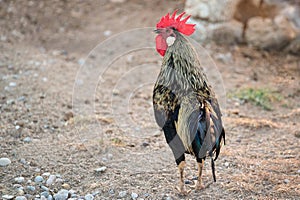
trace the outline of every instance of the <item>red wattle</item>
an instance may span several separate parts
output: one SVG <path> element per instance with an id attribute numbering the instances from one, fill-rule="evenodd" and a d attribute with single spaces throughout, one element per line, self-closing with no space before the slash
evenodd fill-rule
<path id="1" fill-rule="evenodd" d="M 161 35 L 157 35 L 156 38 L 156 49 L 159 54 L 163 56 L 164 56 L 167 49 L 167 45 L 166 41 Z"/>

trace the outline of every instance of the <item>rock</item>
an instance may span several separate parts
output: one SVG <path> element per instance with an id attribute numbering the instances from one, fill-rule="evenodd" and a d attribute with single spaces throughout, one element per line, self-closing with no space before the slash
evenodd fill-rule
<path id="1" fill-rule="evenodd" d="M 224 63 L 224 64 L 228 64 L 232 62 L 232 54 L 229 52 L 225 54 L 221 53 L 216 54 L 215 57 L 216 59 Z"/>
<path id="2" fill-rule="evenodd" d="M 17 200 L 26 200 L 28 199 L 24 196 L 18 196 L 14 199 Z"/>
<path id="3" fill-rule="evenodd" d="M 49 177 L 51 175 L 50 172 L 46 172 L 41 175 L 44 176 Z"/>
<path id="4" fill-rule="evenodd" d="M 25 159 L 26 158 L 21 158 L 20 161 L 22 164 L 27 165 L 28 164 Z"/>
<path id="5" fill-rule="evenodd" d="M 257 48 L 267 50 L 282 50 L 295 38 L 296 34 L 287 19 L 280 16 L 275 18 L 276 24 L 270 19 L 264 19 L 260 17 L 255 17 L 250 19 L 248 23 L 248 29 L 246 33 L 246 40 L 248 44 Z"/>
<path id="6" fill-rule="evenodd" d="M 44 180 L 45 179 L 41 176 L 36 176 L 34 180 L 36 182 L 43 182 Z"/>
<path id="7" fill-rule="evenodd" d="M 42 185 L 41 188 L 43 191 L 49 191 L 49 187 L 48 189 L 47 187 Z"/>
<path id="8" fill-rule="evenodd" d="M 104 31 L 103 35 L 107 37 L 110 37 L 108 36 L 112 35 L 112 31 L 108 30 L 107 30 L 105 31 Z"/>
<path id="9" fill-rule="evenodd" d="M 124 198 L 127 194 L 127 192 L 125 191 L 121 191 L 120 193 L 119 191 L 119 196 L 120 198 Z"/>
<path id="10" fill-rule="evenodd" d="M 50 175 L 46 182 L 46 185 L 49 186 L 53 184 L 56 179 L 56 175 Z"/>
<path id="11" fill-rule="evenodd" d="M 30 141 L 31 143 L 31 138 L 29 137 L 25 137 L 23 140 L 23 142 L 29 143 Z"/>
<path id="12" fill-rule="evenodd" d="M 284 183 L 287 184 L 290 182 L 288 179 L 284 179 Z"/>
<path id="13" fill-rule="evenodd" d="M 69 190 L 71 188 L 69 184 L 65 183 L 63 185 L 62 183 L 62 188 L 65 189 Z"/>
<path id="14" fill-rule="evenodd" d="M 2 198 L 6 200 L 9 200 L 14 198 L 14 196 L 12 195 L 3 195 Z"/>
<path id="15" fill-rule="evenodd" d="M 26 194 L 25 193 L 23 189 L 23 187 L 19 188 L 17 188 L 17 191 L 18 195 L 22 196 L 22 195 Z"/>
<path id="16" fill-rule="evenodd" d="M 14 82 L 10 82 L 9 85 L 11 87 L 16 87 L 17 85 L 18 84 Z"/>
<path id="17" fill-rule="evenodd" d="M 131 198 L 133 199 L 137 199 L 138 198 L 138 194 L 133 192 L 131 194 Z"/>
<path id="18" fill-rule="evenodd" d="M 187 13 L 192 15 L 194 18 L 198 18 L 202 20 L 206 20 L 210 22 L 222 22 L 230 20 L 232 16 L 232 12 L 233 8 L 237 1 L 235 0 L 228 0 L 224 1 L 214 0 L 186 0 L 185 7 L 185 9 Z"/>
<path id="19" fill-rule="evenodd" d="M 25 179 L 24 177 L 18 177 L 13 180 L 17 183 L 22 183 L 26 180 Z"/>
<path id="20" fill-rule="evenodd" d="M 49 195 L 47 199 L 48 200 L 53 200 L 53 196 L 51 195 Z"/>
<path id="21" fill-rule="evenodd" d="M 84 199 L 87 200 L 93 200 L 94 198 L 95 197 L 91 194 L 86 194 L 88 195 L 85 195 Z"/>
<path id="22" fill-rule="evenodd" d="M 104 172 L 107 168 L 108 167 L 105 166 L 95 169 L 95 172 L 98 172 L 96 173 L 100 172 Z"/>
<path id="23" fill-rule="evenodd" d="M 45 191 L 41 193 L 41 196 L 43 196 L 47 198 L 49 197 L 49 192 L 47 191 Z"/>
<path id="24" fill-rule="evenodd" d="M 242 24 L 236 21 L 232 20 L 224 23 L 220 24 L 219 24 L 211 28 L 210 33 L 208 37 L 208 39 L 212 40 L 217 43 L 215 44 L 224 45 L 222 44 L 229 45 L 233 45 L 239 43 L 241 40 L 242 42 L 241 34 L 242 36 Z"/>
<path id="25" fill-rule="evenodd" d="M 74 115 L 72 111 L 69 111 L 65 113 L 64 116 L 64 121 L 69 121 L 72 117 L 73 119 Z"/>
<path id="26" fill-rule="evenodd" d="M 7 158 L 3 157 L 5 158 L 0 158 L 0 166 L 3 167 L 9 165 L 11 162 L 9 158 Z"/>
<path id="27" fill-rule="evenodd" d="M 289 45 L 286 47 L 284 51 L 288 53 L 294 54 L 296 55 L 300 55 L 300 32 L 299 34 L 295 39 L 291 41 Z"/>
<path id="28" fill-rule="evenodd" d="M 193 182 L 189 180 L 185 180 L 184 183 L 187 184 L 192 184 Z"/>
<path id="29" fill-rule="evenodd" d="M 33 186 L 27 186 L 26 189 L 31 192 L 33 192 L 37 189 Z"/>
<path id="30" fill-rule="evenodd" d="M 81 58 L 77 61 L 79 65 L 84 65 L 85 63 L 85 59 Z"/>
<path id="31" fill-rule="evenodd" d="M 226 161 L 224 165 L 226 166 L 224 167 L 226 167 L 230 166 L 229 165 L 228 161 L 227 163 Z"/>
<path id="32" fill-rule="evenodd" d="M 146 147 L 150 145 L 148 142 L 143 142 L 142 145 L 142 147 Z"/>
<path id="33" fill-rule="evenodd" d="M 54 199 L 57 200 L 66 200 L 67 199 L 69 195 L 69 191 L 64 189 L 60 190 L 57 194 L 54 195 Z"/>

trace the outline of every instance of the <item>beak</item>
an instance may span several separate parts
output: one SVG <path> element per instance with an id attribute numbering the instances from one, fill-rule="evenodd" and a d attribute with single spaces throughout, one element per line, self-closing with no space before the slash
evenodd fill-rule
<path id="1" fill-rule="evenodd" d="M 154 32 L 158 34 L 162 32 L 161 31 L 160 29 L 155 29 Z"/>

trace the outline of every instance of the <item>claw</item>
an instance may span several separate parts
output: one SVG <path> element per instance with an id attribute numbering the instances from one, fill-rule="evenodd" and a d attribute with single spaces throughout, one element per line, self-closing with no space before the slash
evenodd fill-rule
<path id="1" fill-rule="evenodd" d="M 188 195 L 191 191 L 192 190 L 186 190 L 184 186 L 179 186 L 181 187 L 176 187 L 176 188 L 180 194 L 184 196 Z"/>

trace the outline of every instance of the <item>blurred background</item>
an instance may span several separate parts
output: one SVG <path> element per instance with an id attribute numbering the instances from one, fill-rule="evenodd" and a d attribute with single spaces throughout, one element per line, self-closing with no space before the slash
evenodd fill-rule
<path id="1" fill-rule="evenodd" d="M 74 113 L 72 97 L 76 76 L 88 55 L 99 44 L 114 35 L 136 28 L 154 27 L 163 15 L 178 9 L 192 15 L 190 22 L 196 24 L 197 30 L 191 37 L 203 46 L 204 55 L 209 54 L 216 65 L 223 82 L 226 96 L 222 98 L 226 105 L 223 109 L 225 127 L 227 132 L 225 145 L 216 164 L 217 182 L 200 192 L 193 192 L 186 198 L 193 199 L 266 199 L 297 199 L 300 195 L 300 140 L 299 122 L 300 112 L 300 6 L 299 0 L 178 0 L 108 0 L 86 1 L 78 0 L 24 1 L 0 0 L 0 183 L 0 196 L 4 199 L 52 199 L 66 199 L 70 197 L 80 199 L 182 199 L 173 187 L 177 180 L 177 171 L 172 154 L 166 143 L 163 135 L 153 121 L 152 104 L 152 91 L 154 83 L 138 88 L 134 83 L 142 82 L 150 76 L 148 72 L 133 73 L 126 79 L 121 78 L 136 66 L 145 64 L 158 67 L 153 72 L 153 76 L 158 75 L 161 58 L 153 49 L 124 55 L 106 71 L 105 77 L 108 81 L 104 88 L 99 84 L 91 98 L 86 99 L 83 104 L 94 108 L 93 116 L 79 116 Z M 197 164 L 189 157 L 186 185 L 192 184 Z M 112 110 L 122 116 L 138 123 L 131 123 L 130 129 L 121 126 Z M 204 173 L 204 182 L 211 181 L 210 167 L 208 163 Z M 94 63 L 101 62 L 95 53 L 88 57 Z M 132 95 L 124 108 L 121 103 L 128 94 Z M 123 44 L 114 44 L 114 48 L 121 48 Z M 115 89 L 120 81 L 123 86 Z M 89 128 L 90 124 L 95 125 L 94 129 Z"/>

